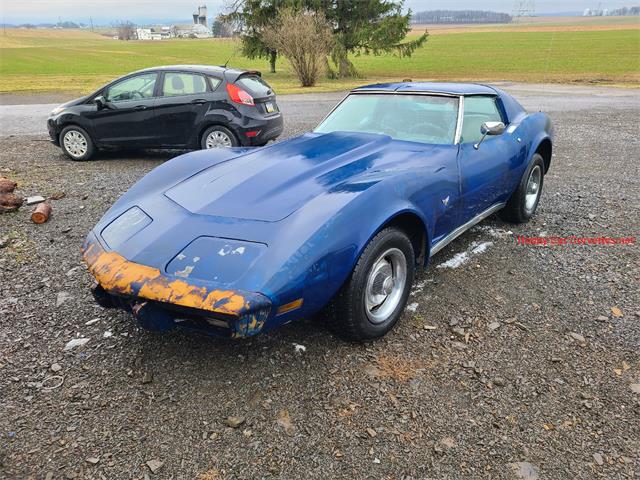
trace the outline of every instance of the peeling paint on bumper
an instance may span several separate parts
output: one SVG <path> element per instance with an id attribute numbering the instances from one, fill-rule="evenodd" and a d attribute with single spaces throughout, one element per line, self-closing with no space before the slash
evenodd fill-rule
<path id="1" fill-rule="evenodd" d="M 93 276 L 101 287 L 110 294 L 135 299 L 140 299 L 187 308 L 201 316 L 206 318 L 208 312 L 229 316 L 235 320 L 229 321 L 232 337 L 236 338 L 255 335 L 261 331 L 269 314 L 271 303 L 267 297 L 258 293 L 219 289 L 210 283 L 197 280 L 187 281 L 164 274 L 159 269 L 129 261 L 114 251 L 106 251 L 98 241 L 92 232 L 87 238 L 83 247 L 83 258 Z"/>

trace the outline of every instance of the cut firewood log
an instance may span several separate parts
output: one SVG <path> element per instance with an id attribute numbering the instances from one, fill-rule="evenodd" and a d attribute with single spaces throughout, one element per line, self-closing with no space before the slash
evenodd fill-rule
<path id="1" fill-rule="evenodd" d="M 49 219 L 52 209 L 51 205 L 47 203 L 39 203 L 32 213 L 31 219 L 34 223 L 39 224 L 45 223 Z"/>
<path id="2" fill-rule="evenodd" d="M 0 193 L 0 213 L 10 212 L 18 209 L 23 203 L 23 199 L 20 197 L 12 193 Z"/>
<path id="3" fill-rule="evenodd" d="M 17 183 L 13 181 L 3 177 L 0 177 L 0 193 L 10 193 L 14 191 L 17 186 Z"/>

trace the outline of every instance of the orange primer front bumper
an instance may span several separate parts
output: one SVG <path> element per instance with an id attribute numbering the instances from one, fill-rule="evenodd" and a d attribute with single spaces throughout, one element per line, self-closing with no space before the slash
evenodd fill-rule
<path id="1" fill-rule="evenodd" d="M 93 276 L 102 288 L 111 294 L 154 301 L 201 311 L 203 316 L 210 312 L 237 317 L 240 324 L 233 329 L 241 336 L 251 335 L 261 330 L 271 305 L 268 298 L 258 293 L 219 289 L 205 282 L 172 277 L 162 273 L 159 269 L 129 261 L 118 253 L 104 250 L 92 233 L 87 238 L 83 247 L 83 258 Z"/>

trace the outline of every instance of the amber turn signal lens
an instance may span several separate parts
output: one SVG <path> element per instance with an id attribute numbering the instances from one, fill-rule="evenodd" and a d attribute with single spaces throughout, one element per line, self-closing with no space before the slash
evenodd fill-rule
<path id="1" fill-rule="evenodd" d="M 281 306 L 279 307 L 277 311 L 277 315 L 283 314 L 297 309 L 301 307 L 303 303 L 303 298 L 299 298 L 299 299 Z"/>

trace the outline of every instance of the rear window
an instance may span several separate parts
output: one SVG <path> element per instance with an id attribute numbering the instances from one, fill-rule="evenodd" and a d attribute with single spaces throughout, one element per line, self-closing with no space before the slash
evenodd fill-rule
<path id="1" fill-rule="evenodd" d="M 274 94 L 272 88 L 260 77 L 256 75 L 246 75 L 239 78 L 235 83 L 237 85 L 242 88 L 246 90 L 255 97 L 263 97 L 268 96 Z"/>

